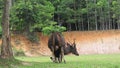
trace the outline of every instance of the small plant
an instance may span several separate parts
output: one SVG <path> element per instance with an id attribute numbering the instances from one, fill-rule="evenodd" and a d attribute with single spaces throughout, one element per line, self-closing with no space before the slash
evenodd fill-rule
<path id="1" fill-rule="evenodd" d="M 66 30 L 66 28 L 62 26 L 57 25 L 56 22 L 52 22 L 51 24 L 50 22 L 50 25 L 46 27 L 45 26 L 42 30 L 43 34 L 48 35 L 52 32 L 62 32 Z"/>
<path id="2" fill-rule="evenodd" d="M 19 50 L 14 47 L 13 50 L 14 57 L 15 56 L 25 56 L 25 54 L 23 50 L 21 49 L 19 49 Z"/>
<path id="3" fill-rule="evenodd" d="M 34 43 L 38 43 L 39 42 L 39 38 L 35 33 L 31 33 L 27 35 L 28 40 L 29 40 Z"/>

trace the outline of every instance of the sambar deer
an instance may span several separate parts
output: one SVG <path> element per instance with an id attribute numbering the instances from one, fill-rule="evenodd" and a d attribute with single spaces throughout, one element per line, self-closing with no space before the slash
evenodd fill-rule
<path id="1" fill-rule="evenodd" d="M 57 32 L 52 32 L 52 33 L 48 41 L 48 47 L 51 51 L 54 59 L 54 62 L 58 62 L 61 63 L 62 61 L 63 59 L 65 64 L 64 54 L 64 50 L 65 42 L 64 38 L 61 33 Z"/>
<path id="2" fill-rule="evenodd" d="M 77 50 L 75 41 L 71 44 L 67 42 L 63 49 L 64 49 L 64 55 L 67 55 L 71 53 L 77 56 L 79 56 L 79 54 Z M 55 61 L 55 58 L 51 57 L 50 57 L 52 61 Z M 59 56 L 55 56 L 58 57 L 59 59 Z"/>

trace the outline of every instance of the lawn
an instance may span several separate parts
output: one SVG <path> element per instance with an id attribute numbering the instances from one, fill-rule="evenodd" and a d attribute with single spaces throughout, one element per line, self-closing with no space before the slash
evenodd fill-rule
<path id="1" fill-rule="evenodd" d="M 22 64 L 12 66 L 11 68 L 120 68 L 120 56 L 119 54 L 116 54 L 112 55 L 88 55 L 72 56 L 65 56 L 66 62 L 67 62 L 66 64 L 62 63 L 54 63 L 50 61 L 52 60 L 48 59 L 50 58 L 46 56 L 34 57 L 16 57 L 16 59 L 23 61 L 25 62 L 22 62 Z"/>

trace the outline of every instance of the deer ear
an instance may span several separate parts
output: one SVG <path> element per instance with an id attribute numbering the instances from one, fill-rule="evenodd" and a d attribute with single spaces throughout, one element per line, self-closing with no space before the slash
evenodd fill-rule
<path id="1" fill-rule="evenodd" d="M 71 44 L 67 42 L 67 45 L 69 45 Z"/>
<path id="2" fill-rule="evenodd" d="M 66 46 L 69 46 L 69 43 L 67 41 Z"/>
<path id="3" fill-rule="evenodd" d="M 75 38 L 73 43 L 74 47 L 76 45 L 75 42 Z"/>
<path id="4" fill-rule="evenodd" d="M 76 44 L 74 42 L 74 47 L 76 47 Z"/>

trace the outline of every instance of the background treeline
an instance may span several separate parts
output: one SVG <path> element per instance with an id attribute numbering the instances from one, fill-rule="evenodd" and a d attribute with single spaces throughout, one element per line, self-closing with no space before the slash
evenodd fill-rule
<path id="1" fill-rule="evenodd" d="M 11 12 L 10 19 L 11 17 L 10 24 L 10 30 L 14 31 L 25 32 L 28 34 L 35 32 L 42 31 L 45 33 L 49 33 L 52 31 L 65 31 L 63 30 L 70 31 L 74 31 L 99 30 L 105 30 L 116 29 L 120 29 L 120 0 L 12 0 L 11 5 Z M 3 0 L 0 0 L 0 21 L 1 23 L 1 19 L 3 7 Z M 1 32 L 1 26 L 0 28 L 0 34 Z"/>
<path id="2" fill-rule="evenodd" d="M 115 29 L 119 29 L 120 27 L 120 0 L 51 0 L 51 3 L 54 5 L 55 9 L 54 17 L 54 21 L 57 21 L 59 25 L 65 26 L 67 29 L 68 30 L 78 30 L 82 31 L 87 30 L 104 30 Z"/>

